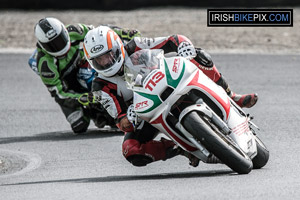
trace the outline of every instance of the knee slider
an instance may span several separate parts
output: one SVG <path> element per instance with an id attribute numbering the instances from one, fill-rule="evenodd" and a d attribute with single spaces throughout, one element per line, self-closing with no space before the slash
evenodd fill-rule
<path id="1" fill-rule="evenodd" d="M 208 68 L 212 68 L 214 64 L 213 63 L 211 56 L 204 50 L 200 48 L 196 48 L 196 54 L 197 54 L 195 58 L 194 59 L 201 65 Z"/>
<path id="2" fill-rule="evenodd" d="M 86 131 L 89 125 L 90 121 L 90 120 L 83 115 L 83 113 L 82 109 L 80 109 L 70 114 L 67 118 L 67 119 L 69 122 L 74 133 L 82 133 Z"/>
<path id="3" fill-rule="evenodd" d="M 126 159 L 135 166 L 140 167 L 141 167 L 145 166 L 153 161 L 152 159 L 147 156 L 143 155 L 133 155 L 126 158 Z"/>
<path id="4" fill-rule="evenodd" d="M 80 119 L 71 124 L 71 127 L 74 133 L 82 133 L 87 131 L 89 124 L 90 123 L 89 120 L 87 120 L 83 118 Z"/>
<path id="5" fill-rule="evenodd" d="M 89 122 L 85 120 L 79 120 L 74 123 L 72 125 L 71 123 L 71 127 L 74 133 L 82 133 L 87 131 L 89 124 Z"/>

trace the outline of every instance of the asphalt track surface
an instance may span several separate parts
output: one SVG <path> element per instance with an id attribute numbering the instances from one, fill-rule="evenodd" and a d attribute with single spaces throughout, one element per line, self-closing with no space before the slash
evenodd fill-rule
<path id="1" fill-rule="evenodd" d="M 270 162 L 262 169 L 253 171 L 247 175 L 238 175 L 223 165 L 210 165 L 202 163 L 196 168 L 189 166 L 186 157 L 177 157 L 170 160 L 153 163 L 145 167 L 139 168 L 130 165 L 122 156 L 121 152 L 122 134 L 116 133 L 98 132 L 92 124 L 89 132 L 83 136 L 72 136 L 69 126 L 59 108 L 50 97 L 49 93 L 41 82 L 38 76 L 33 73 L 27 64 L 28 54 L 0 54 L 0 81 L 1 85 L 0 100 L 0 160 L 4 161 L 0 165 L 0 199 L 10 200 L 27 199 L 32 200 L 73 199 L 170 199 L 273 199 L 297 199 L 300 195 L 299 143 L 300 139 L 299 127 L 300 119 L 300 80 L 299 55 L 279 55 L 213 54 L 213 58 L 220 71 L 225 75 L 234 90 L 238 92 L 258 92 L 259 100 L 255 107 L 245 110 L 255 116 L 254 121 L 261 129 L 260 136 L 270 150 Z"/>

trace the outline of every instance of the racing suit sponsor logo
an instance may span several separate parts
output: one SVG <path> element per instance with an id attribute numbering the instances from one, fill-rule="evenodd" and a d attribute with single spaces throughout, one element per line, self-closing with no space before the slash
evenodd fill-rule
<path id="1" fill-rule="evenodd" d="M 213 70 L 213 68 L 211 66 L 210 68 L 208 67 L 202 66 L 204 65 L 199 64 L 198 67 L 205 70 Z"/>
<path id="2" fill-rule="evenodd" d="M 112 97 L 107 93 L 103 91 L 101 93 L 101 98 L 100 102 L 102 105 L 104 107 L 111 117 L 115 119 L 118 115 L 117 107 L 116 106 Z"/>
<path id="3" fill-rule="evenodd" d="M 108 99 L 105 100 L 104 101 L 103 99 L 102 104 L 105 109 L 108 109 L 106 108 L 110 105 L 106 105 L 111 101 Z"/>

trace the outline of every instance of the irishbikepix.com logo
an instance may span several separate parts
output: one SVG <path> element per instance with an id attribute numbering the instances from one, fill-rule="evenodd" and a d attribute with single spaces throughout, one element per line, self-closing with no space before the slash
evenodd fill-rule
<path id="1" fill-rule="evenodd" d="M 211 27 L 212 26 L 262 26 L 266 27 L 283 26 L 293 26 L 293 9 L 207 9 L 207 26 Z"/>

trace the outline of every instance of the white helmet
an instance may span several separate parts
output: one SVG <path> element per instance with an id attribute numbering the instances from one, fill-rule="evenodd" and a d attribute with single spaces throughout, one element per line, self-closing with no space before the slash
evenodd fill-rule
<path id="1" fill-rule="evenodd" d="M 70 38 L 68 33 L 63 23 L 58 20 L 59 19 L 51 18 L 44 18 L 39 21 L 36 25 L 34 29 L 35 35 L 38 40 L 38 44 L 46 51 L 51 55 L 56 56 L 62 56 L 68 52 L 70 48 Z"/>
<path id="2" fill-rule="evenodd" d="M 125 58 L 125 53 L 124 46 L 120 38 L 113 30 L 106 26 L 100 26 L 96 28 L 89 31 L 85 37 L 84 40 L 83 46 L 86 59 L 88 60 L 90 64 L 97 72 L 106 77 L 111 77 L 118 73 L 122 66 Z"/>

